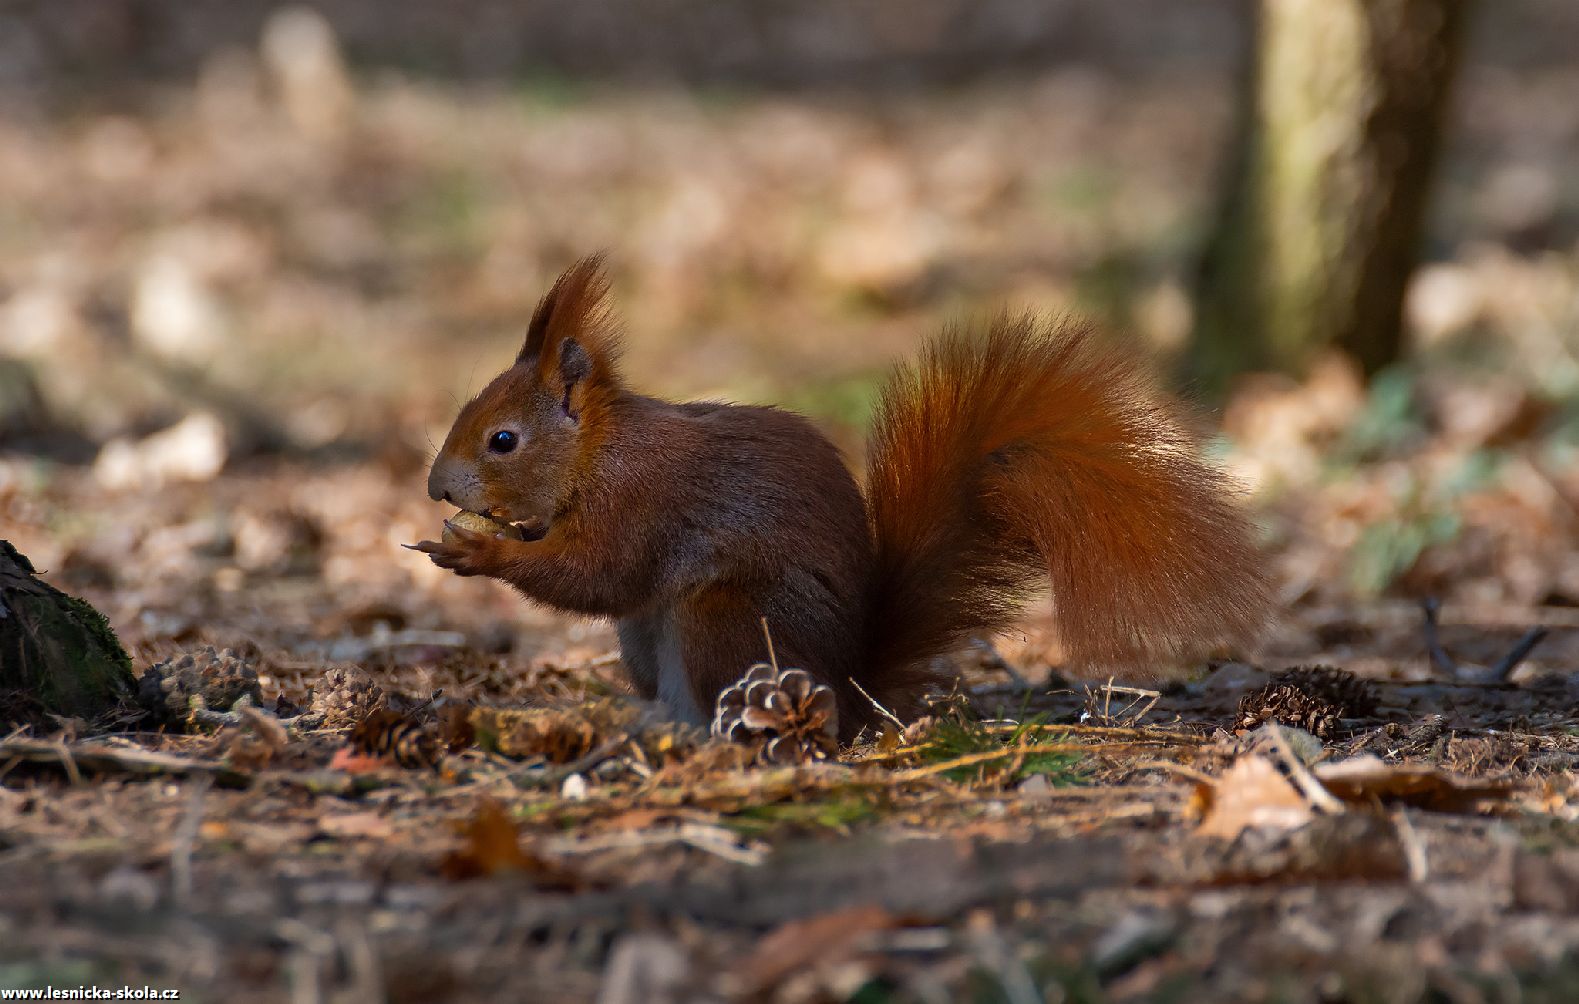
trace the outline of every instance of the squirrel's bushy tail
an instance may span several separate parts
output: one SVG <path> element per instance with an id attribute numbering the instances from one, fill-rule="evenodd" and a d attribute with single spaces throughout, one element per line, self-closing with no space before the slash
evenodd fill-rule
<path id="1" fill-rule="evenodd" d="M 928 677 L 930 659 L 960 647 L 971 636 L 1008 627 L 1027 594 L 1050 575 L 1056 624 L 1066 656 L 1073 665 L 1111 665 L 1146 672 L 1148 660 L 1168 659 L 1248 638 L 1263 622 L 1267 592 L 1248 524 L 1224 475 L 1199 457 L 1198 444 L 1172 402 L 1118 350 L 1098 345 L 1088 327 L 1071 320 L 1047 325 L 1027 317 L 1002 316 L 979 337 L 950 331 L 927 346 L 917 364 L 897 371 L 880 399 L 869 449 L 867 493 L 877 558 L 866 682 L 899 703 Z"/>

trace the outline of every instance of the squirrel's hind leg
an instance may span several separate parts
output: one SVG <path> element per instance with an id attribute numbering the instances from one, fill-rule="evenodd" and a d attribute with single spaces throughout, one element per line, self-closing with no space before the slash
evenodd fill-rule
<path id="1" fill-rule="evenodd" d="M 677 630 L 678 653 L 683 665 L 690 701 L 711 720 L 720 693 L 743 677 L 753 664 L 768 662 L 768 650 L 761 623 L 761 604 L 758 598 L 731 584 L 719 584 L 706 587 L 688 596 L 675 607 L 673 624 Z M 781 649 L 778 654 L 782 664 L 786 653 Z"/>
<path id="2" fill-rule="evenodd" d="M 645 612 L 620 618 L 616 622 L 621 658 L 631 682 L 640 697 L 649 701 L 658 699 L 660 674 L 659 645 L 662 638 L 663 626 L 667 611 L 659 610 Z"/>

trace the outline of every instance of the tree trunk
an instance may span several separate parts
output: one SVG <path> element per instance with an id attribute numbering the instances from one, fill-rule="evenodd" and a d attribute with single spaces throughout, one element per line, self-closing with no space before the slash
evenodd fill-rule
<path id="1" fill-rule="evenodd" d="M 1296 371 L 1323 347 L 1340 346 L 1372 373 L 1398 358 L 1402 341 L 1402 300 L 1419 245 L 1430 175 L 1438 151 L 1447 92 L 1460 58 L 1469 0 L 1259 0 L 1255 47 L 1222 214 L 1203 261 L 1191 366 L 1195 380 L 1219 393 L 1232 375 L 1254 367 Z"/>
<path id="2" fill-rule="evenodd" d="M 46 714 L 93 719 L 115 708 L 136 689 L 129 660 L 103 616 L 86 603 L 57 590 L 38 579 L 30 562 L 7 541 L 0 539 L 0 723 L 44 724 Z"/>

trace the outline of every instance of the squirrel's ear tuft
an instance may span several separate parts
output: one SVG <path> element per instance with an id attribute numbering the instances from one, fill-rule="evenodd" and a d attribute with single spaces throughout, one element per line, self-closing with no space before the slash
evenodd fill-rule
<path id="1" fill-rule="evenodd" d="M 578 340 L 586 351 L 596 354 L 610 339 L 611 317 L 606 302 L 609 284 L 604 267 L 605 257 L 600 253 L 582 258 L 563 273 L 536 307 L 516 362 L 538 359 L 540 370 L 546 374 L 557 361 L 559 344 L 570 338 Z"/>

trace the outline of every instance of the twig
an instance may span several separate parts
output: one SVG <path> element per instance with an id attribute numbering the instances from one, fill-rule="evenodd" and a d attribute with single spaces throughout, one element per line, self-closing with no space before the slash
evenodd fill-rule
<path id="1" fill-rule="evenodd" d="M 1431 662 L 1442 672 L 1450 676 L 1457 676 L 1460 668 L 1442 646 L 1440 641 L 1438 617 L 1441 603 L 1436 597 L 1426 597 L 1421 604 L 1425 619 L 1424 630 L 1426 646 Z"/>
<path id="2" fill-rule="evenodd" d="M 68 776 L 70 783 L 74 786 L 80 786 L 82 782 L 82 777 L 71 751 L 65 742 L 58 739 L 54 744 L 59 756 L 60 761 Z"/>
<path id="3" fill-rule="evenodd" d="M 1025 733 L 1067 733 L 1155 740 L 1159 742 L 1204 745 L 1211 743 L 1210 738 L 1186 733 L 1169 732 L 1160 729 L 1076 724 L 1056 724 L 1022 723 L 983 726 L 984 731 L 995 733 L 1009 733 L 1018 731 Z"/>
<path id="4" fill-rule="evenodd" d="M 769 655 L 769 661 L 775 674 L 778 674 L 779 668 L 774 647 L 772 640 L 767 618 L 764 615 L 761 619 L 761 623 Z"/>
<path id="5" fill-rule="evenodd" d="M 1549 632 L 1542 626 L 1536 626 L 1525 633 L 1500 661 L 1488 671 L 1487 678 L 1493 681 L 1505 681 L 1544 639 Z"/>
<path id="6" fill-rule="evenodd" d="M 1281 726 L 1269 721 L 1266 726 L 1273 741 L 1275 750 L 1294 781 L 1306 798 L 1324 811 L 1334 814 L 1341 814 L 1346 810 L 1342 801 L 1333 796 L 1298 758 L 1294 755 Z"/>
<path id="7" fill-rule="evenodd" d="M 1429 863 L 1423 843 L 1409 820 L 1405 809 L 1399 808 L 1390 815 L 1403 849 L 1411 882 L 1417 885 L 1423 884 L 1429 876 Z"/>
<path id="8" fill-rule="evenodd" d="M 214 761 L 134 749 L 121 749 L 100 744 L 66 746 L 62 743 L 30 739 L 0 740 L 0 756 L 28 763 L 61 767 L 70 775 L 79 777 L 82 771 L 127 774 L 140 777 L 205 775 L 226 786 L 245 787 L 253 779 L 247 773 Z"/>
<path id="9" fill-rule="evenodd" d="M 1111 725 L 1116 720 L 1128 725 L 1135 725 L 1151 710 L 1160 699 L 1160 691 L 1144 688 L 1115 685 L 1111 676 L 1097 693 L 1101 695 L 1102 701 L 1100 717 L 1105 725 Z M 1111 710 L 1112 697 L 1115 693 L 1127 695 L 1133 698 L 1115 714 Z M 1088 688 L 1086 692 L 1086 703 L 1087 709 L 1082 717 L 1096 715 L 1093 705 L 1095 694 Z M 1138 712 L 1130 713 L 1143 701 L 1147 702 Z"/>
<path id="10" fill-rule="evenodd" d="M 867 699 L 880 714 L 902 732 L 905 727 L 904 723 L 868 693 L 858 682 L 851 678 L 850 682 L 861 695 Z"/>
<path id="11" fill-rule="evenodd" d="M 1433 664 L 1447 675 L 1479 685 L 1499 685 L 1505 683 L 1512 673 L 1548 635 L 1548 629 L 1542 625 L 1530 628 L 1496 664 L 1483 672 L 1468 672 L 1449 656 L 1440 643 L 1438 617 L 1440 603 L 1434 598 L 1428 598 L 1422 602 L 1425 619 L 1425 632 L 1427 649 Z"/>

